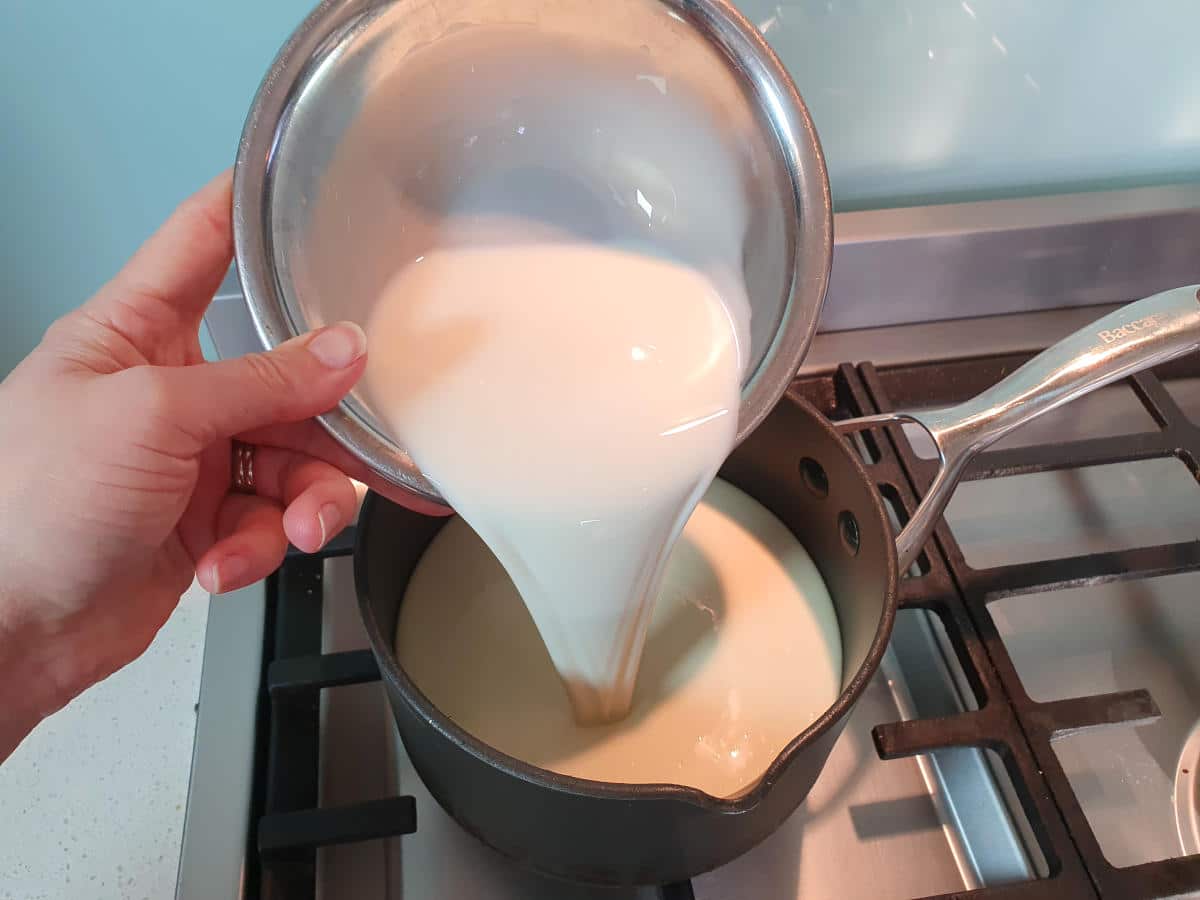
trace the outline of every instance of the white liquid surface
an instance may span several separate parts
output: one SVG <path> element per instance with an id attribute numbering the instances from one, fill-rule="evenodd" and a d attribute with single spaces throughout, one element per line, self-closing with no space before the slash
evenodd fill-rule
<path id="1" fill-rule="evenodd" d="M 669 559 L 661 595 L 655 606 L 630 716 L 611 725 L 577 726 L 553 664 L 518 593 L 493 554 L 461 518 L 449 521 L 418 563 L 401 607 L 396 640 L 397 658 L 410 677 L 435 706 L 475 737 L 511 756 L 566 775 L 611 782 L 684 784 L 721 797 L 736 795 L 752 785 L 779 753 L 838 698 L 842 679 L 841 644 L 835 613 L 825 586 L 809 555 L 785 526 L 751 497 L 718 479 L 693 514 Z"/>
<path id="2" fill-rule="evenodd" d="M 613 721 L 629 711 L 645 636 L 670 547 L 731 449 L 736 433 L 748 305 L 744 296 L 720 296 L 708 278 L 675 262 L 611 246 L 565 242 L 436 249 L 403 270 L 385 287 L 367 325 L 371 349 L 365 383 L 373 407 L 445 498 L 484 540 L 516 584 L 582 723 Z"/>

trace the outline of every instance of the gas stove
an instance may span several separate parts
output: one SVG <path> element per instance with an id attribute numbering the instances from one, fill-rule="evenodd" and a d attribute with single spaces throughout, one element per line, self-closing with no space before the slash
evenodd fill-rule
<path id="1" fill-rule="evenodd" d="M 318 556 L 293 555 L 266 584 L 212 602 L 178 898 L 378 898 L 382 900 L 479 900 L 902 898 L 971 894 L 983 898 L 1200 897 L 1200 803 L 1195 775 L 1200 756 L 1200 361 L 1192 357 L 1105 389 L 1024 428 L 975 462 L 925 552 L 904 580 L 897 628 L 884 665 L 856 709 L 807 802 L 776 834 L 734 863 L 683 884 L 627 891 L 600 890 L 543 879 L 498 857 L 460 829 L 430 798 L 399 743 L 358 616 L 352 574 L 352 530 Z M 1133 191 L 844 215 L 835 222 L 839 236 L 825 328 L 792 388 L 833 418 L 951 403 L 979 392 L 1042 347 L 1120 303 L 1199 278 L 1200 189 Z M 914 432 L 891 427 L 850 436 L 900 524 L 933 477 L 932 449 Z M 217 348 L 227 356 L 253 341 L 232 283 L 207 320 Z"/>

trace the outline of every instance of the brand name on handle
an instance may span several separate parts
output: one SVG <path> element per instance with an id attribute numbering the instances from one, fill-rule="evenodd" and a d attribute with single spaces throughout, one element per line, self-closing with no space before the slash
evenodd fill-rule
<path id="1" fill-rule="evenodd" d="M 1110 344 L 1120 339 L 1137 335 L 1140 332 L 1158 327 L 1161 323 L 1163 317 L 1159 314 L 1153 314 L 1112 329 L 1106 329 L 1098 332 L 1100 339 L 1106 344 Z"/>

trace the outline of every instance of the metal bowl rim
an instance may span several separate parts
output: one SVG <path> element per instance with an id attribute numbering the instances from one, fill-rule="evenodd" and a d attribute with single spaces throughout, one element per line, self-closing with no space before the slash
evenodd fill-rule
<path id="1" fill-rule="evenodd" d="M 787 164 L 793 193 L 795 241 L 791 270 L 792 281 L 777 333 L 762 362 L 743 389 L 737 443 L 750 434 L 780 400 L 814 338 L 829 279 L 833 246 L 832 202 L 824 156 L 809 112 L 785 67 L 756 29 L 728 0 L 656 0 L 674 10 L 729 56 L 737 77 L 746 79 L 774 128 L 779 148 Z M 234 170 L 233 227 L 236 268 L 248 309 L 263 346 L 271 349 L 303 332 L 290 317 L 275 268 L 268 209 L 278 136 L 311 73 L 372 10 L 383 10 L 392 4 L 372 0 L 323 0 L 293 33 L 274 60 L 253 101 L 241 137 Z M 407 452 L 370 425 L 346 400 L 317 419 L 326 431 L 348 451 L 386 481 L 434 503 L 444 503 L 439 491 L 421 472 Z M 775 102 L 762 102 L 768 92 Z"/>

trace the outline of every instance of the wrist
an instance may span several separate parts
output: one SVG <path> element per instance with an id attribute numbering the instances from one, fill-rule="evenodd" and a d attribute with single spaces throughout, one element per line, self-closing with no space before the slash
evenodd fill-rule
<path id="1" fill-rule="evenodd" d="M 148 642 L 119 615 L 107 615 L 85 608 L 74 610 L 64 616 L 44 615 L 50 605 L 15 598 L 0 591 L 0 763 L 44 719 L 60 710 L 80 694 L 140 654 Z"/>
<path id="2" fill-rule="evenodd" d="M 40 722 L 61 709 L 87 688 L 117 667 L 108 664 L 107 653 L 96 653 L 106 642 L 91 640 L 94 629 L 81 621 L 79 615 L 61 619 L 39 615 L 42 605 L 17 598 L 0 591 L 0 762 L 7 758 Z"/>
<path id="3" fill-rule="evenodd" d="M 16 601 L 0 593 L 0 762 L 4 761 L 30 732 L 46 717 L 66 703 L 66 698 L 58 699 L 45 671 L 45 660 L 55 652 L 41 629 L 20 607 Z"/>

